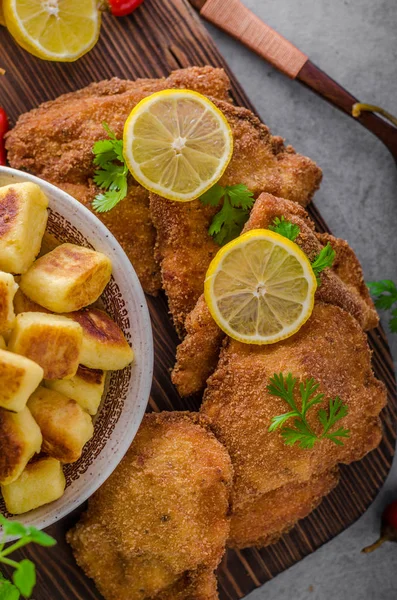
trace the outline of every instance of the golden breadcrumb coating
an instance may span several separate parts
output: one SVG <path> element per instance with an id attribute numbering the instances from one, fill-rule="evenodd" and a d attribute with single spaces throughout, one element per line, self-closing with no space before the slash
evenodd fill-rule
<path id="1" fill-rule="evenodd" d="M 328 269 L 320 275 L 322 282 L 316 293 L 316 300 L 337 305 L 351 313 L 365 330 L 376 326 L 379 320 L 376 310 L 365 285 L 361 266 L 355 254 L 346 242 L 327 234 L 317 234 L 308 213 L 296 203 L 267 194 L 261 194 L 255 203 L 244 231 L 253 229 L 268 228 L 275 218 L 283 216 L 287 220 L 299 226 L 300 232 L 296 242 L 312 261 L 329 241 L 336 252 L 336 256 L 332 269 Z M 207 379 L 215 369 L 219 352 L 219 348 L 224 335 L 214 322 L 202 296 L 186 320 L 186 337 L 177 349 L 177 361 L 171 378 L 183 397 L 193 394 L 204 388 Z"/>
<path id="2" fill-rule="evenodd" d="M 244 344 L 228 339 L 221 351 L 219 362 L 215 372 L 209 379 L 201 412 L 210 418 L 215 435 L 225 445 L 231 457 L 235 474 L 232 496 L 232 524 L 235 512 L 249 521 L 250 509 L 263 496 L 288 484 L 305 483 L 315 476 L 335 468 L 338 463 L 346 464 L 358 460 L 379 444 L 381 437 L 380 412 L 386 403 L 386 387 L 374 377 L 371 367 L 371 356 L 365 334 L 352 316 L 338 307 L 329 304 L 317 303 L 310 318 L 295 335 L 278 343 L 261 346 Z M 348 414 L 337 425 L 350 430 L 350 435 L 341 447 L 326 439 L 316 442 L 313 449 L 302 449 L 298 445 L 286 446 L 279 430 L 268 432 L 272 417 L 289 411 L 285 401 L 269 393 L 267 389 L 270 377 L 281 372 L 285 375 L 289 372 L 301 382 L 312 377 L 320 384 L 319 392 L 326 394 L 323 402 L 308 412 L 306 419 L 314 432 L 322 431 L 317 415 L 318 409 L 328 407 L 329 398 L 339 396 L 348 408 Z M 266 538 L 268 531 L 258 532 L 258 539 Z M 299 403 L 300 399 L 297 392 L 295 400 Z M 239 537 L 243 539 L 244 535 L 240 530 Z"/>
<path id="3" fill-rule="evenodd" d="M 363 288 L 363 278 L 361 265 L 354 253 L 346 243 L 345 255 L 340 251 L 342 241 L 329 235 L 327 236 L 316 234 L 314 225 L 307 212 L 296 204 L 284 199 L 275 197 L 269 194 L 262 194 L 256 202 L 246 225 L 244 231 L 261 228 L 268 228 L 273 222 L 275 217 L 283 216 L 287 220 L 299 226 L 300 232 L 295 241 L 308 256 L 309 260 L 313 261 L 328 241 L 335 246 L 338 256 L 335 265 L 332 269 L 327 269 L 320 274 L 321 284 L 316 291 L 316 300 L 334 304 L 341 307 L 355 317 L 363 329 L 367 330 L 377 325 L 378 321 L 376 310 L 367 290 Z M 355 272 L 355 276 L 347 279 L 345 284 L 346 272 L 350 270 Z M 343 271 L 345 279 L 338 277 Z M 341 260 L 345 266 L 343 270 L 340 265 Z"/>
<path id="4" fill-rule="evenodd" d="M 318 232 L 317 237 L 324 247 L 329 242 L 336 253 L 334 262 L 331 270 L 339 277 L 353 295 L 361 297 L 361 309 L 363 313 L 364 329 L 369 330 L 375 328 L 379 323 L 379 317 L 364 280 L 364 277 L 361 265 L 353 250 L 345 240 L 333 236 L 327 233 L 319 234 Z"/>
<path id="5" fill-rule="evenodd" d="M 187 334 L 183 341 L 177 346 L 175 366 L 171 374 L 172 383 L 177 387 L 179 394 L 183 397 L 189 396 L 202 390 L 208 377 L 212 374 L 216 366 L 222 341 L 225 335 L 215 322 L 211 315 L 203 295 L 202 295 L 187 318 L 185 324 Z"/>
<path id="6" fill-rule="evenodd" d="M 124 124 L 132 108 L 143 98 L 155 92 L 170 88 L 187 88 L 224 100 L 229 100 L 230 82 L 223 69 L 208 67 L 193 67 L 176 71 L 167 78 L 128 81 L 115 78 L 90 85 L 84 89 L 63 95 L 21 116 L 13 130 L 7 136 L 8 161 L 12 167 L 28 171 L 45 179 L 64 189 L 90 209 L 92 201 L 99 190 L 92 182 L 94 171 L 92 148 L 95 141 L 106 138 L 102 123 L 106 122 L 118 137 L 122 137 Z M 150 218 L 148 192 L 130 179 L 128 196 L 114 209 L 108 213 L 96 214 L 112 232 L 121 244 L 131 261 L 146 292 L 156 294 L 161 285 L 159 268 L 154 259 L 155 232 Z"/>
<path id="7" fill-rule="evenodd" d="M 168 297 L 169 307 L 178 333 L 183 337 L 185 320 L 203 291 L 203 284 L 206 271 L 219 246 L 207 232 L 214 215 L 219 209 L 203 205 L 198 199 L 188 203 L 182 203 L 166 200 L 155 194 L 150 194 L 150 205 L 153 222 L 157 231 L 156 255 L 161 265 L 162 283 Z M 223 185 L 245 184 L 257 196 L 262 192 L 267 192 L 288 198 L 303 205 L 307 205 L 320 183 L 322 174 L 316 164 L 308 158 L 296 153 L 292 147 L 285 147 L 281 138 L 272 136 L 266 126 L 247 109 L 234 106 L 226 102 L 212 99 L 227 118 L 233 132 L 234 148 L 232 158 L 219 183 Z"/>
<path id="8" fill-rule="evenodd" d="M 205 274 L 211 261 L 219 250 L 219 246 L 208 233 L 209 225 L 216 211 L 213 207 L 205 206 L 198 200 L 185 203 L 169 201 L 151 193 L 150 200 L 151 216 L 157 231 L 156 257 L 161 266 L 162 286 L 167 295 L 169 308 L 177 332 L 181 338 L 185 332 L 184 325 L 186 317 L 194 307 L 198 298 L 203 291 Z"/>
<path id="9" fill-rule="evenodd" d="M 322 177 L 322 171 L 312 159 L 296 153 L 293 147 L 284 145 L 284 141 L 281 137 L 272 135 L 268 127 L 264 124 L 248 109 L 241 107 L 237 107 L 220 99 L 212 99 L 227 119 L 232 130 L 234 147 L 231 160 L 219 183 L 224 186 L 243 183 L 257 196 L 262 192 L 266 192 L 292 200 L 304 206 L 308 204 L 319 187 Z"/>
<path id="10" fill-rule="evenodd" d="M 130 449 L 116 470 L 90 500 L 88 510 L 74 529 L 69 532 L 67 538 L 73 549 L 77 562 L 94 581 L 106 600 L 143 600 L 147 598 L 191 600 L 212 600 L 217 598 L 214 570 L 222 557 L 229 532 L 228 508 L 232 474 L 230 459 L 225 449 L 208 430 L 208 421 L 199 415 L 175 412 L 146 415 Z"/>
<path id="11" fill-rule="evenodd" d="M 295 525 L 297 521 L 305 517 L 313 511 L 327 494 L 337 485 L 339 478 L 339 470 L 335 469 L 312 477 L 308 482 L 287 484 L 257 498 L 234 510 L 231 525 L 230 535 L 227 545 L 231 547 L 243 548 L 251 546 L 263 547 L 276 542 L 281 536 L 286 533 Z"/>

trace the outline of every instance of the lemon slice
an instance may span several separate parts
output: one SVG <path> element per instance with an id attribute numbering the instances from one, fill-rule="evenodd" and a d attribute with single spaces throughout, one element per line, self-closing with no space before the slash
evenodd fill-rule
<path id="1" fill-rule="evenodd" d="M 101 14 L 98 10 L 96 0 L 3 0 L 3 10 L 7 28 L 18 44 L 33 55 L 46 60 L 68 62 L 78 59 L 92 48 L 98 40 L 101 21 Z"/>
<path id="2" fill-rule="evenodd" d="M 198 197 L 219 180 L 229 163 L 233 149 L 233 136 L 229 125 L 223 113 L 206 97 L 190 90 L 165 90 L 153 94 L 140 102 L 132 111 L 125 124 L 123 141 L 124 157 L 132 175 L 142 186 L 168 199 L 182 201 L 189 201 Z"/>
<path id="3" fill-rule="evenodd" d="M 218 325 L 228 336 L 242 342 L 253 344 L 265 344 L 274 343 L 291 336 L 304 324 L 312 312 L 317 282 L 309 260 L 297 245 L 281 235 L 265 229 L 259 229 L 247 232 L 223 247 L 213 259 L 207 272 L 205 283 L 205 299 L 212 316 Z"/>

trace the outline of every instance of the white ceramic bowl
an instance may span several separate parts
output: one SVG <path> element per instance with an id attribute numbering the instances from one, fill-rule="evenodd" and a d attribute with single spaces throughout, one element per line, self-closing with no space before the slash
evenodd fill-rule
<path id="1" fill-rule="evenodd" d="M 27 181 L 37 183 L 49 198 L 49 217 L 47 230 L 61 242 L 69 242 L 101 251 L 111 259 L 113 267 L 112 277 L 101 298 L 106 311 L 121 328 L 134 350 L 135 356 L 133 364 L 121 371 L 112 372 L 96 419 L 94 436 L 86 445 L 81 459 L 73 464 L 65 465 L 64 470 L 67 482 L 65 493 L 59 500 L 17 517 L 19 521 L 41 529 L 49 526 L 72 511 L 94 493 L 109 476 L 119 463 L 129 447 L 143 418 L 151 388 L 153 368 L 153 351 L 152 334 L 149 314 L 143 291 L 135 271 L 123 250 L 111 233 L 88 209 L 62 190 L 34 176 L 9 168 L 0 166 L 0 186 Z M 0 512 L 8 517 L 3 503 L 0 497 Z"/>

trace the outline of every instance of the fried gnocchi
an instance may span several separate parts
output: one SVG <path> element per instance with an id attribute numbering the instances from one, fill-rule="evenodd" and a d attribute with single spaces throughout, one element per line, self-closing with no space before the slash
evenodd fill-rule
<path id="1" fill-rule="evenodd" d="M 33 301 L 51 311 L 59 313 L 76 311 L 96 301 L 99 297 L 110 280 L 112 268 L 110 259 L 102 253 L 66 242 L 38 259 L 26 273 L 21 277 L 20 286 L 25 295 Z"/>
<path id="2" fill-rule="evenodd" d="M 43 241 L 47 223 L 48 199 L 36 184 L 25 183 L 0 187 L 0 483 L 7 510 L 15 515 L 26 512 L 59 498 L 66 487 L 61 464 L 76 462 L 81 456 L 85 445 L 95 433 L 92 418 L 98 411 L 105 388 L 106 371 L 124 368 L 133 361 L 134 353 L 118 325 L 102 310 L 90 305 L 98 300 L 110 280 L 112 269 L 111 260 L 101 252 L 69 243 L 64 243 L 55 247 L 52 233 Z"/>
<path id="3" fill-rule="evenodd" d="M 64 463 L 71 463 L 76 461 L 80 458 L 84 446 L 93 435 L 93 426 L 91 417 L 76 401 L 54 390 L 39 387 L 31 396 L 28 403 L 28 407 L 39 426 L 43 437 L 42 451 Z"/>
<path id="4" fill-rule="evenodd" d="M 22 411 L 15 413 L 0 408 L 0 484 L 4 485 L 9 484 L 16 480 L 25 468 L 27 464 L 34 454 L 40 452 L 42 441 L 42 435 L 39 427 L 26 406 Z"/>
<path id="5" fill-rule="evenodd" d="M 35 362 L 26 357 L 15 354 L 4 349 L 0 349 L 0 407 L 16 412 L 22 411 L 27 402 L 29 397 L 42 381 L 44 373 L 43 368 Z"/>
<path id="6" fill-rule="evenodd" d="M 11 335 L 8 346 L 9 350 L 27 357 L 38 363 L 43 369 L 45 379 L 59 379 L 73 377 L 78 369 L 82 344 L 82 330 L 79 324 L 63 316 L 34 312 L 20 313 L 16 318 L 16 323 Z"/>
<path id="7" fill-rule="evenodd" d="M 1 489 L 7 510 L 13 514 L 21 514 L 29 511 L 56 500 L 63 495 L 66 483 L 61 463 L 55 459 L 50 457 L 44 457 L 27 465 L 26 469 L 22 473 L 19 478 L 9 485 L 2 485 Z"/>
<path id="8" fill-rule="evenodd" d="M 21 274 L 27 271 L 40 251 L 41 244 L 48 218 L 47 210 L 48 200 L 46 196 L 38 185 L 30 182 L 24 182 L 0 187 L 0 269 L 10 273 Z"/>
<path id="9" fill-rule="evenodd" d="M 105 386 L 106 372 L 98 369 L 90 369 L 82 365 L 79 365 L 76 375 L 69 379 L 53 380 L 46 380 L 44 385 L 48 388 L 59 392 L 74 400 L 86 411 L 92 416 L 96 414 L 98 410 L 101 401 Z"/>

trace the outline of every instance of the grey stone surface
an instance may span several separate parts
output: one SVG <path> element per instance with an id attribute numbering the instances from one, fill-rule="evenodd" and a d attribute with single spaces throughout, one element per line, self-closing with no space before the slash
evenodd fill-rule
<path id="1" fill-rule="evenodd" d="M 296 82 L 291 81 L 229 37 L 209 25 L 210 33 L 263 119 L 274 133 L 281 135 L 299 151 L 316 160 L 324 171 L 324 181 L 314 200 L 334 234 L 347 239 L 361 260 L 367 280 L 389 278 L 397 279 L 397 168 L 387 149 L 370 133 Z M 302 50 L 321 68 L 362 101 L 379 104 L 397 114 L 397 5 L 395 0 L 256 0 L 243 0 L 248 7 Z M 320 549 L 249 596 L 251 600 L 397 600 L 397 545 L 389 543 L 373 555 L 362 555 L 359 550 L 377 537 L 381 511 L 391 498 L 397 498 L 397 465 L 396 461 L 386 483 L 370 509 L 350 528 Z M 397 365 L 397 335 L 389 335 L 389 341 Z"/>

